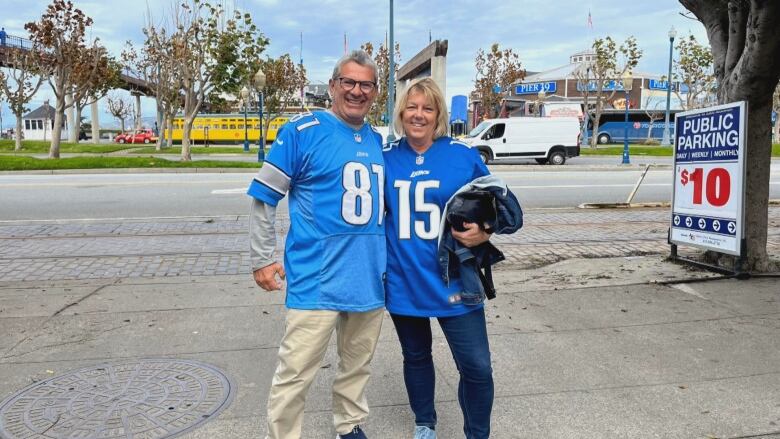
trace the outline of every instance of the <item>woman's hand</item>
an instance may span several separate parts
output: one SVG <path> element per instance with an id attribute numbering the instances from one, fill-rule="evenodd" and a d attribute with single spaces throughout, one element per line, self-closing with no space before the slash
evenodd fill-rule
<path id="1" fill-rule="evenodd" d="M 462 227 L 466 228 L 466 231 L 460 232 L 452 228 L 452 233 L 454 238 L 467 247 L 474 247 L 489 240 L 490 235 L 482 229 L 475 223 L 464 222 Z"/>

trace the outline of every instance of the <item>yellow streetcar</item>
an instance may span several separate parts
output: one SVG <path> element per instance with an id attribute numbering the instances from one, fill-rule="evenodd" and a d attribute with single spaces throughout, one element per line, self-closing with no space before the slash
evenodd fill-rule
<path id="1" fill-rule="evenodd" d="M 190 140 L 197 143 L 240 143 L 244 141 L 245 133 L 244 118 L 243 114 L 204 114 L 196 116 L 190 135 Z M 272 120 L 265 134 L 266 142 L 270 143 L 274 141 L 279 130 L 289 119 L 296 115 L 296 111 L 278 116 Z M 260 133 L 257 114 L 253 116 L 247 115 L 246 122 L 246 136 L 250 142 L 257 142 L 260 137 Z M 181 116 L 173 118 L 172 133 L 172 140 L 179 143 L 182 139 L 184 120 Z M 320 108 L 309 108 L 310 111 L 320 111 Z"/>

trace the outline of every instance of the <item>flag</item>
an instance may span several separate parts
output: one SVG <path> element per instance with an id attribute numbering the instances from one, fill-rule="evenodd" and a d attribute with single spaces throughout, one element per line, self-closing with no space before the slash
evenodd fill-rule
<path id="1" fill-rule="evenodd" d="M 588 12 L 587 22 L 587 26 L 591 29 L 593 29 L 592 17 L 591 14 L 590 9 Z"/>
<path id="2" fill-rule="evenodd" d="M 346 55 L 348 51 L 347 36 L 346 31 L 344 34 L 344 54 Z"/>

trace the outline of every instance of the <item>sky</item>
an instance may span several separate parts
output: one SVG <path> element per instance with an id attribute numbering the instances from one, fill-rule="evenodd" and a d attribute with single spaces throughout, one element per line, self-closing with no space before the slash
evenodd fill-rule
<path id="1" fill-rule="evenodd" d="M 691 33 L 701 42 L 707 42 L 705 29 L 675 0 L 657 0 L 652 2 L 559 0 L 454 1 L 440 0 L 399 0 L 394 2 L 394 36 L 401 49 L 401 65 L 429 44 L 429 37 L 448 41 L 446 101 L 456 94 L 467 95 L 472 89 L 475 76 L 474 59 L 480 49 L 488 50 L 494 42 L 519 54 L 523 68 L 532 71 L 543 71 L 567 64 L 571 54 L 589 48 L 594 39 L 609 36 L 619 41 L 633 35 L 644 53 L 636 70 L 664 75 L 668 68 L 669 45 L 668 30 L 674 25 L 680 37 Z M 261 32 L 271 41 L 265 53 L 274 57 L 287 53 L 296 61 L 302 57 L 310 82 L 327 82 L 337 58 L 344 54 L 345 33 L 350 50 L 370 41 L 376 46 L 385 41 L 389 25 L 390 1 L 348 0 L 223 0 L 226 6 L 250 13 Z M 175 2 L 171 0 L 107 0 L 91 1 L 73 0 L 74 4 L 94 20 L 89 36 L 98 39 L 117 57 L 128 39 L 140 48 L 143 41 L 142 29 L 149 20 L 156 25 L 170 17 Z M 9 35 L 26 36 L 25 22 L 39 20 L 49 2 L 42 0 L 10 1 L 14 3 L 13 14 L 2 13 L 0 23 Z M 29 106 L 35 108 L 53 95 L 49 89 L 42 89 Z M 2 124 L 6 129 L 16 122 L 7 107 L 2 107 Z M 142 104 L 144 116 L 154 116 L 154 101 L 144 97 Z M 104 110 L 101 100 L 101 126 L 117 124 Z M 590 12 L 592 27 L 587 24 Z M 82 116 L 91 117 L 87 109 Z"/>

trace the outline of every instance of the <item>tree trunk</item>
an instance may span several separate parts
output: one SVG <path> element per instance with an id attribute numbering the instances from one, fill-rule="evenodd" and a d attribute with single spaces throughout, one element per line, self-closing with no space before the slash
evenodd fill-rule
<path id="1" fill-rule="evenodd" d="M 776 120 L 773 129 L 773 143 L 777 143 L 780 142 L 780 121 Z M 780 114 L 777 116 L 780 117 Z"/>
<path id="2" fill-rule="evenodd" d="M 768 271 L 769 263 L 766 249 L 767 241 L 769 187 L 771 156 L 771 121 L 769 116 L 771 111 L 771 97 L 759 99 L 755 98 L 750 101 L 747 111 L 747 131 L 746 142 L 745 167 L 746 171 L 744 207 L 745 215 L 745 235 L 747 248 L 746 255 L 746 269 L 753 271 Z"/>
<path id="3" fill-rule="evenodd" d="M 74 119 L 73 123 L 69 127 L 69 142 L 74 143 L 78 143 L 79 139 L 81 120 L 81 115 L 84 108 L 74 103 L 75 114 L 73 118 Z"/>
<path id="4" fill-rule="evenodd" d="M 594 116 L 592 124 L 593 128 L 591 132 L 590 147 L 592 148 L 596 148 L 598 143 L 598 135 L 600 115 L 600 111 L 598 109 L 597 112 Z"/>
<path id="5" fill-rule="evenodd" d="M 18 113 L 20 114 L 15 114 L 16 118 L 15 144 L 15 151 L 20 151 L 22 147 L 22 133 L 23 135 L 22 126 L 22 113 Z"/>
<path id="6" fill-rule="evenodd" d="M 190 137 L 193 124 L 195 118 L 187 116 L 184 120 L 183 132 L 182 134 L 181 157 L 181 161 L 191 161 L 190 144 Z"/>
<path id="7" fill-rule="evenodd" d="M 167 124 L 167 116 L 164 114 L 162 114 L 162 117 L 158 119 L 158 126 L 160 131 L 157 136 L 156 146 L 155 147 L 156 151 L 161 151 L 163 142 L 165 137 L 165 127 Z"/>
<path id="8" fill-rule="evenodd" d="M 60 141 L 63 121 L 65 117 L 64 110 L 64 105 L 61 105 L 58 101 L 57 108 L 55 112 L 54 127 L 52 129 L 52 136 L 50 149 L 48 158 L 59 159 L 60 157 Z M 48 123 L 48 120 L 45 122 Z"/>
<path id="9" fill-rule="evenodd" d="M 172 133 L 173 129 L 173 116 L 174 115 L 170 114 L 167 119 L 167 146 L 173 147 L 173 137 Z"/>

